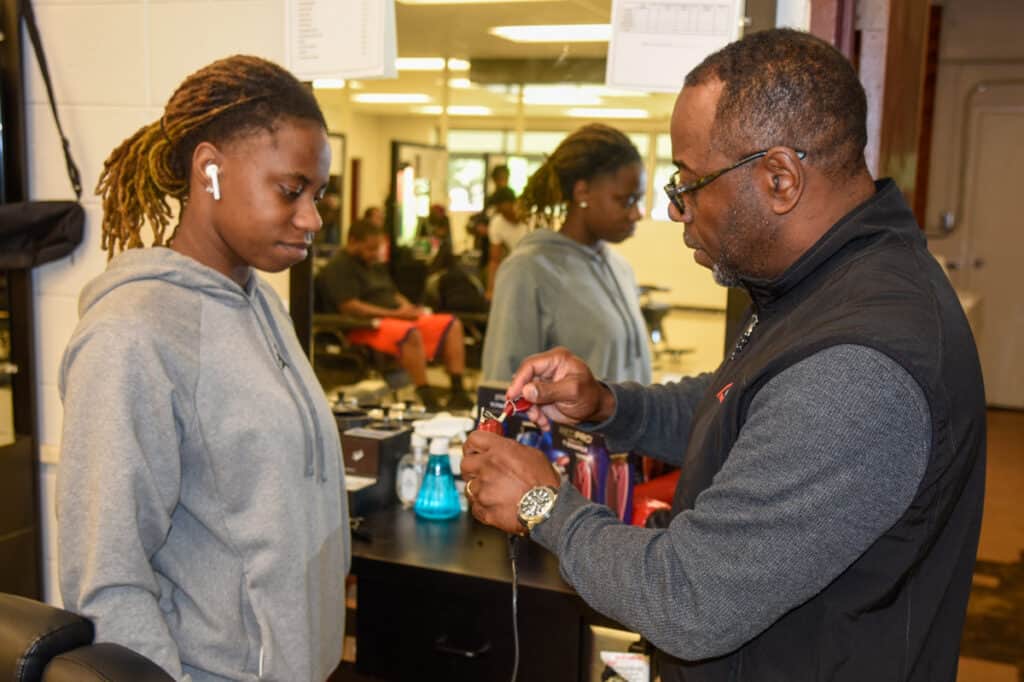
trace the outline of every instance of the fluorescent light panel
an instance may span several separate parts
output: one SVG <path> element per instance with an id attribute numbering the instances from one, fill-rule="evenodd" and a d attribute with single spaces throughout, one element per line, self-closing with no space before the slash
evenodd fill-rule
<path id="1" fill-rule="evenodd" d="M 385 104 L 389 103 L 402 104 L 423 104 L 429 102 L 430 98 L 428 95 L 420 93 L 374 93 L 366 92 L 353 95 L 353 101 L 361 103 L 368 103 Z"/>
<path id="2" fill-rule="evenodd" d="M 447 110 L 448 115 L 461 116 L 487 116 L 492 113 L 492 109 L 486 106 L 466 105 L 450 105 Z M 429 105 L 420 107 L 416 110 L 420 113 L 435 115 L 440 115 L 443 108 L 439 105 Z"/>
<path id="3" fill-rule="evenodd" d="M 570 24 L 566 25 L 533 25 L 499 26 L 488 29 L 489 33 L 498 37 L 514 42 L 553 42 L 557 43 L 576 42 L 606 42 L 610 39 L 611 31 L 611 24 Z"/>
<path id="4" fill-rule="evenodd" d="M 419 57 L 415 58 L 396 58 L 396 68 L 401 71 L 443 71 L 445 62 L 444 58 L 438 57 Z M 470 67 L 469 61 L 462 59 L 453 59 L 447 59 L 449 71 L 468 71 Z"/>
<path id="5" fill-rule="evenodd" d="M 647 111 L 642 109 L 622 108 L 589 108 L 581 107 L 579 108 L 571 108 L 566 112 L 568 116 L 582 118 L 602 119 L 607 118 L 618 118 L 623 119 L 628 118 L 632 119 L 647 118 L 649 115 Z"/>
<path id="6" fill-rule="evenodd" d="M 345 79 L 331 79 L 325 78 L 323 79 L 315 79 L 313 82 L 314 89 L 343 89 L 345 86 Z"/>

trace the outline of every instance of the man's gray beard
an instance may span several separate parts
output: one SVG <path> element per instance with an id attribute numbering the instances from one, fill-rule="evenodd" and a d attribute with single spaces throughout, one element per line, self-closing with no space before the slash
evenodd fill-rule
<path id="1" fill-rule="evenodd" d="M 740 286 L 740 276 L 736 271 L 721 263 L 715 263 L 712 267 L 712 273 L 714 281 L 719 285 L 728 288 L 732 288 Z"/>

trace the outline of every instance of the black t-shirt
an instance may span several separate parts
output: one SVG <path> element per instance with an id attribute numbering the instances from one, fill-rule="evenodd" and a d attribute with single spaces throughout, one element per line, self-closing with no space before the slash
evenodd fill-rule
<path id="1" fill-rule="evenodd" d="M 315 277 L 315 307 L 317 312 L 330 313 L 337 313 L 339 305 L 355 298 L 372 305 L 387 308 L 399 308 L 397 290 L 385 264 L 367 265 L 344 250 L 340 250 L 320 271 Z"/>

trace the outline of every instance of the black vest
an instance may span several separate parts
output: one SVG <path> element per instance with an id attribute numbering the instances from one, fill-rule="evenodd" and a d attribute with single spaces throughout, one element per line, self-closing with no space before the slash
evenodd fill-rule
<path id="1" fill-rule="evenodd" d="M 881 351 L 906 369 L 923 391 L 931 413 L 932 441 L 927 467 L 915 496 L 905 514 L 856 561 L 819 594 L 793 609 L 734 653 L 713 660 L 686 662 L 660 655 L 663 680 L 781 682 L 825 681 L 875 682 L 905 680 L 932 682 L 955 679 L 959 645 L 977 547 L 983 503 L 986 413 L 980 365 L 968 323 L 944 272 L 927 251 L 925 241 L 898 188 L 890 181 L 880 181 L 874 196 L 842 219 L 776 281 L 745 281 L 759 319 L 743 348 L 721 364 L 696 413 L 673 510 L 688 510 L 721 468 L 744 425 L 750 403 L 759 389 L 777 374 L 821 349 L 840 344 L 857 344 Z"/>

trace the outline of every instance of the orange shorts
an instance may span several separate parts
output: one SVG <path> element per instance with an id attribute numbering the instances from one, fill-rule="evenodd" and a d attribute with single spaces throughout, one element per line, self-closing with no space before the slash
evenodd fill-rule
<path id="1" fill-rule="evenodd" d="M 393 318 L 380 318 L 378 327 L 374 329 L 359 329 L 348 332 L 347 337 L 354 344 L 365 345 L 387 354 L 397 356 L 401 345 L 413 329 L 417 329 L 422 337 L 427 358 L 431 360 L 435 359 L 444 338 L 454 319 L 451 314 L 430 314 L 421 316 L 416 321 Z"/>

